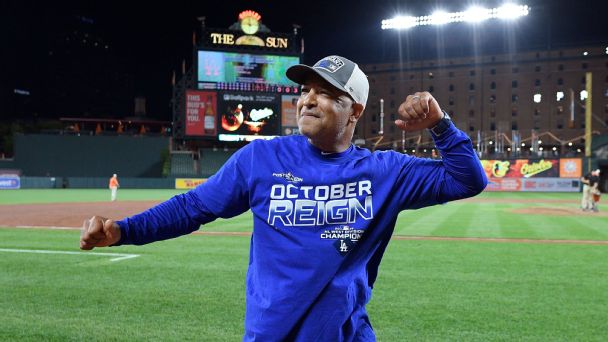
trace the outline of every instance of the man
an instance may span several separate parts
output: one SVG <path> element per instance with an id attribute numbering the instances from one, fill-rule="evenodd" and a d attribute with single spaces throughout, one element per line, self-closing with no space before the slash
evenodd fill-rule
<path id="1" fill-rule="evenodd" d="M 488 182 L 467 134 L 457 130 L 430 93 L 411 94 L 399 108 L 400 119 L 394 122 L 401 130 L 414 131 L 431 128 L 443 160 L 419 159 L 391 151 L 372 153 L 368 150 L 355 147 L 351 142 L 356 124 L 361 117 L 367 101 L 369 86 L 366 76 L 354 62 L 342 57 L 329 55 L 312 66 L 296 65 L 287 69 L 287 76 L 302 87 L 297 106 L 298 127 L 302 135 L 276 138 L 268 141 L 255 141 L 240 149 L 209 181 L 189 192 L 175 197 L 143 213 L 117 222 L 96 216 L 85 222 L 80 245 L 82 249 L 111 245 L 142 244 L 187 234 L 218 217 L 232 217 L 252 209 L 254 220 L 248 274 L 244 341 L 374 341 L 375 337 L 365 306 L 370 299 L 379 264 L 393 231 L 399 212 L 405 209 L 414 209 L 472 196 L 482 191 Z"/>
<path id="2" fill-rule="evenodd" d="M 587 211 L 591 210 L 597 213 L 599 210 L 596 203 L 593 198 L 593 194 L 599 193 L 599 182 L 600 170 L 596 169 L 587 174 L 580 179 L 583 184 L 583 191 L 581 203 L 581 207 L 583 211 Z"/>
<path id="3" fill-rule="evenodd" d="M 119 184 L 117 178 L 117 174 L 113 174 L 109 181 L 109 188 L 111 191 L 111 201 L 115 201 L 117 197 L 117 190 L 119 186 Z"/>

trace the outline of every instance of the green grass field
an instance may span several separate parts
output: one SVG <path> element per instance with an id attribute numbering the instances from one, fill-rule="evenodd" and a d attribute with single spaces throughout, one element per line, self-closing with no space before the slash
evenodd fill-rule
<path id="1" fill-rule="evenodd" d="M 193 235 L 140 247 L 128 246 L 93 250 L 99 253 L 139 254 L 136 258 L 114 261 L 112 255 L 77 254 L 40 254 L 16 250 L 78 252 L 78 231 L 4 228 L 0 233 L 0 341 L 62 341 L 81 340 L 104 341 L 194 340 L 199 341 L 236 341 L 241 339 L 244 310 L 244 285 L 250 237 Z M 604 341 L 608 330 L 608 245 L 549 243 L 393 240 L 386 252 L 368 311 L 379 341 Z M 529 207 L 576 208 L 579 194 L 545 194 L 485 193 L 479 196 L 487 201 L 461 202 L 401 213 L 395 235 L 586 240 L 608 241 L 608 218 L 590 215 L 555 216 L 514 214 L 509 210 Z M 0 204 L 96 201 L 107 201 L 108 190 L 19 190 L 0 192 Z M 209 231 L 251 231 L 251 215 L 247 213 L 230 220 L 217 220 L 202 229 Z M 121 189 L 120 200 L 162 200 L 174 195 L 178 191 Z"/>

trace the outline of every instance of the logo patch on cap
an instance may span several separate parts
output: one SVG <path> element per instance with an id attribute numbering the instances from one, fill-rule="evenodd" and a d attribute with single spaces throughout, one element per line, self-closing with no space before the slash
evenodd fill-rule
<path id="1" fill-rule="evenodd" d="M 336 56 L 330 56 L 320 60 L 315 66 L 314 64 L 314 68 L 321 68 L 326 70 L 329 72 L 333 73 L 337 71 L 345 65 L 344 61 L 338 57 Z"/>

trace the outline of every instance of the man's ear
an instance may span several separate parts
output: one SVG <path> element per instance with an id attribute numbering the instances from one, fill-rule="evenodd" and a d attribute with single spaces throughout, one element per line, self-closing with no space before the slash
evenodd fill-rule
<path id="1" fill-rule="evenodd" d="M 352 112 L 349 118 L 349 121 L 353 122 L 357 122 L 362 115 L 364 110 L 364 108 L 362 104 L 357 103 L 353 103 L 352 108 L 353 111 Z"/>

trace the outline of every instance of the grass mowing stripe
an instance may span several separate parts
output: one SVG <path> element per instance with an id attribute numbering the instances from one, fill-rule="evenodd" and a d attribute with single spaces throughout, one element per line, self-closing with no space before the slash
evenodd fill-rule
<path id="1" fill-rule="evenodd" d="M 438 228 L 442 224 L 436 221 L 442 217 L 437 217 L 437 210 L 441 210 L 442 215 L 449 215 L 456 211 L 458 206 L 455 202 L 454 204 L 437 206 L 414 210 L 407 210 L 400 213 L 395 229 L 395 234 L 399 235 L 422 236 L 431 235 L 431 232 Z"/>
<path id="2" fill-rule="evenodd" d="M 434 214 L 432 220 L 436 222 L 435 227 L 429 235 L 432 236 L 457 236 L 468 237 L 467 232 L 474 219 L 472 212 L 477 211 L 480 205 L 479 203 L 471 203 L 466 206 L 468 210 L 463 210 L 463 206 L 462 203 L 449 203 L 437 208 L 437 210 L 447 209 L 450 211 L 444 216 L 442 212 L 438 211 Z"/>
<path id="3" fill-rule="evenodd" d="M 550 235 L 557 236 L 564 239 L 572 239 L 605 240 L 608 236 L 607 234 L 591 228 L 594 226 L 586 226 L 579 217 L 574 217 L 562 216 L 560 217 L 555 217 L 554 220 L 559 220 L 561 224 L 545 224 L 543 225 L 539 223 L 535 228 L 538 231 L 539 235 Z M 537 221 L 543 219 L 536 217 Z"/>
<path id="4" fill-rule="evenodd" d="M 394 234 L 401 235 L 418 235 L 418 231 L 419 232 L 427 231 L 431 229 L 427 224 L 430 217 L 429 215 L 429 211 L 419 210 L 406 210 L 401 212 L 398 216 L 394 231 Z"/>
<path id="5" fill-rule="evenodd" d="M 537 226 L 531 222 L 535 219 L 530 215 L 514 214 L 512 210 L 524 206 L 520 204 L 501 204 L 499 207 L 503 210 L 499 215 L 499 218 L 501 235 L 508 238 L 524 238 L 539 239 L 545 236 L 538 234 Z M 555 236 L 550 235 L 552 239 Z"/>
<path id="6" fill-rule="evenodd" d="M 472 222 L 466 231 L 466 236 L 473 237 L 489 237 L 496 238 L 501 237 L 500 222 L 500 215 L 503 211 L 495 206 L 491 206 L 486 204 L 480 204 L 470 213 Z M 449 223 L 451 225 L 460 224 L 460 221 L 455 220 Z M 465 206 L 460 209 L 465 211 Z"/>

